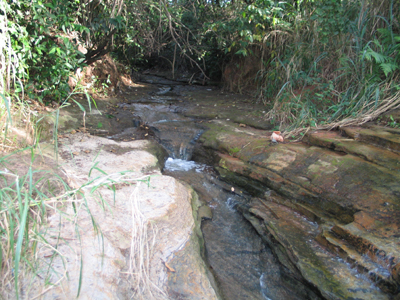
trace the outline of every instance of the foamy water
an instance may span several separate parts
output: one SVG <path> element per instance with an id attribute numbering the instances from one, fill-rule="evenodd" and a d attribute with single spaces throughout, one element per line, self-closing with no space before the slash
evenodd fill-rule
<path id="1" fill-rule="evenodd" d="M 197 172 L 203 172 L 206 167 L 206 165 L 194 162 L 195 161 L 189 161 L 180 159 L 176 159 L 169 157 L 165 163 L 165 165 L 164 169 L 168 171 L 189 171 L 194 169 Z"/>

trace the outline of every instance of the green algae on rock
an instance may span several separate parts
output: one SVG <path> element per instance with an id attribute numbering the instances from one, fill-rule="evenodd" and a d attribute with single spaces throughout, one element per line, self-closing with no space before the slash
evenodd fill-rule
<path id="1" fill-rule="evenodd" d="M 274 251 L 281 263 L 291 270 L 295 278 L 301 278 L 319 290 L 322 296 L 328 299 L 391 299 L 398 296 L 400 284 L 400 237 L 398 233 L 400 226 L 400 178 L 399 169 L 400 161 L 398 152 L 400 141 L 396 130 L 368 125 L 360 128 L 342 128 L 343 135 L 337 132 L 310 132 L 303 143 L 287 143 L 271 144 L 268 139 L 270 133 L 251 128 L 239 129 L 226 121 L 214 121 L 206 126 L 210 129 L 199 139 L 202 147 L 215 151 L 219 157 L 215 160 L 222 178 L 240 186 L 260 198 L 238 208 L 249 220 Z M 240 150 L 233 153 L 228 151 L 235 148 Z M 276 193 L 273 198 L 271 192 Z M 315 225 L 306 225 L 311 222 Z"/>

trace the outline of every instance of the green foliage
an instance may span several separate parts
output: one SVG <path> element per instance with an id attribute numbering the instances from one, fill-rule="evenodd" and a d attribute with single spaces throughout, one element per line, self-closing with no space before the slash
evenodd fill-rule
<path id="1" fill-rule="evenodd" d="M 18 79 L 19 86 L 14 85 L 14 92 L 22 92 L 22 82 L 25 86 L 29 96 L 47 104 L 53 101 L 59 102 L 67 97 L 70 89 L 68 82 L 69 76 L 79 69 L 97 60 L 112 50 L 113 44 L 113 36 L 125 27 L 124 19 L 120 14 L 123 1 L 84 1 L 46 0 L 22 0 L 11 2 L 5 5 L 5 9 L 8 22 L 8 31 L 10 39 L 10 46 L 16 55 L 10 56 L 12 60 L 17 61 L 15 75 Z M 79 45 L 85 45 L 88 53 L 84 54 L 77 50 Z"/>
<path id="2" fill-rule="evenodd" d="M 122 0 L 110 0 L 102 1 L 82 0 L 75 2 L 77 11 L 76 13 L 77 21 L 84 30 L 80 31 L 80 39 L 82 43 L 84 43 L 88 51 L 85 56 L 85 61 L 87 64 L 91 64 L 113 50 L 114 44 L 114 34 L 123 34 L 123 30 L 125 27 L 126 19 L 121 14 L 124 1 Z"/>
<path id="3" fill-rule="evenodd" d="M 316 1 L 308 3 L 292 22 L 291 31 L 285 30 L 285 36 L 280 35 L 282 46 L 267 49 L 272 53 L 264 63 L 264 67 L 258 74 L 260 97 L 264 102 L 273 101 L 273 109 L 268 113 L 268 117 L 273 118 L 288 128 L 326 126 L 344 119 L 349 120 L 363 117 L 363 120 L 372 118 L 380 109 L 396 92 L 400 88 L 399 83 L 399 7 L 394 5 L 393 1 L 387 1 L 377 6 L 371 0 L 363 3 L 355 1 Z"/>
<path id="4" fill-rule="evenodd" d="M 59 101 L 67 96 L 69 92 L 68 79 L 70 74 L 80 67 L 83 67 L 85 58 L 83 54 L 77 50 L 77 45 L 70 37 L 72 32 L 77 32 L 81 34 L 87 28 L 75 23 L 76 13 L 76 8 L 74 3 L 59 0 L 45 1 L 36 0 L 32 1 L 23 0 L 16 2 L 12 2 L 7 9 L 9 20 L 12 47 L 18 56 L 20 64 L 20 70 L 17 75 L 25 81 L 25 85 L 30 98 L 38 97 L 39 101 L 44 102 Z"/>
<path id="5" fill-rule="evenodd" d="M 315 10 L 310 17 L 310 20 L 316 22 L 316 31 L 318 35 L 319 40 L 318 42 L 326 46 L 332 38 L 341 34 L 345 32 L 348 25 L 349 19 L 347 15 L 349 11 L 352 11 L 351 7 L 346 7 L 344 2 L 337 0 L 328 0 L 322 1 L 320 0 L 313 3 Z"/>
<path id="6" fill-rule="evenodd" d="M 221 76 L 224 64 L 245 61 L 250 56 L 257 57 L 261 67 L 256 77 L 259 99 L 273 109 L 266 115 L 283 126 L 320 126 L 347 118 L 354 118 L 379 107 L 384 99 L 388 98 L 399 89 L 399 55 L 400 50 L 399 5 L 392 0 L 386 0 L 382 2 L 370 0 L 362 2 L 353 0 L 342 1 L 338 0 L 274 1 L 257 0 L 253 1 L 224 2 L 178 1 L 170 3 L 148 1 L 148 8 L 140 7 L 143 3 L 131 0 L 127 6 L 137 13 L 133 19 L 128 18 L 129 36 L 134 37 L 128 47 L 124 47 L 124 55 L 133 63 L 138 60 L 145 62 L 146 50 L 152 53 L 148 58 L 157 57 L 155 64 L 168 66 L 174 70 L 183 66 L 182 57 L 188 58 L 190 63 L 201 60 L 203 69 L 207 75 Z M 240 83 L 235 87 L 240 91 Z"/>
<path id="7" fill-rule="evenodd" d="M 68 95 L 69 89 L 67 81 L 70 74 L 83 66 L 96 60 L 116 46 L 113 56 L 125 62 L 135 70 L 141 67 L 159 66 L 171 69 L 173 76 L 188 73 L 191 77 L 202 74 L 200 78 L 221 78 L 224 65 L 255 57 L 261 63 L 256 77 L 259 99 L 274 109 L 269 115 L 273 115 L 276 122 L 294 124 L 299 121 L 312 125 L 321 124 L 356 115 L 379 105 L 381 100 L 397 91 L 400 71 L 400 51 L 399 4 L 392 0 L 379 1 L 331 0 L 277 1 L 268 0 L 240 1 L 222 1 L 180 0 L 170 2 L 150 0 L 101 1 L 21 0 L 6 5 L 12 50 L 16 53 L 11 59 L 19 62 L 15 66 L 17 77 L 14 84 L 15 92 L 21 92 L 23 82 L 30 97 L 38 97 L 42 102 L 60 101 Z M 79 43 L 84 44 L 88 51 L 85 56 L 77 50 Z M 103 93 L 109 85 L 106 81 L 100 89 Z"/>
<path id="8" fill-rule="evenodd" d="M 229 151 L 229 155 L 231 156 L 235 156 L 233 155 L 237 153 L 240 152 L 240 149 L 237 147 L 233 147 L 235 148 L 230 148 Z"/>
<path id="9" fill-rule="evenodd" d="M 397 123 L 395 119 L 394 119 L 392 115 L 388 116 L 390 117 L 390 121 L 388 123 L 389 126 L 393 128 L 400 128 L 400 124 Z"/>

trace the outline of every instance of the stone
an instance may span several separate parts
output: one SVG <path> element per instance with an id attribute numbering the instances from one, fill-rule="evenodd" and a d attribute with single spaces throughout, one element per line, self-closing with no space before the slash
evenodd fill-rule
<path id="1" fill-rule="evenodd" d="M 199 217 L 202 220 L 206 219 L 211 220 L 213 215 L 210 207 L 206 205 L 204 205 L 200 207 L 198 211 Z"/>
<path id="2" fill-rule="evenodd" d="M 262 199 L 263 206 L 256 201 L 239 207 L 244 216 L 249 220 L 274 251 L 281 263 L 291 270 L 294 278 L 306 281 L 317 288 L 326 299 L 394 299 L 399 296 L 400 237 L 398 233 L 400 226 L 400 180 L 398 151 L 400 143 L 396 129 L 367 124 L 361 127 L 344 127 L 340 131 L 314 131 L 309 133 L 304 142 L 271 144 L 267 138 L 271 133 L 248 127 L 239 131 L 227 122 L 219 120 L 206 124 L 209 129 L 199 140 L 206 154 L 212 150 L 217 154 L 216 165 L 221 177 L 229 183 L 237 184 L 251 194 Z M 308 229 L 302 218 L 315 224 Z M 279 197 L 271 197 L 271 192 L 278 193 Z M 352 285 L 360 287 L 352 290 Z M 234 152 L 229 149 L 241 149 Z"/>
<path id="3" fill-rule="evenodd" d="M 50 244 L 38 243 L 38 256 L 53 269 L 48 278 L 44 263 L 43 272 L 39 272 L 40 277 L 32 277 L 32 288 L 25 294 L 28 299 L 42 293 L 42 299 L 53 299 L 61 296 L 70 299 L 76 298 L 79 293 L 79 299 L 130 299 L 131 297 L 145 299 L 160 299 L 177 294 L 185 294 L 186 299 L 217 299 L 202 257 L 201 246 L 202 240 L 192 212 L 192 202 L 196 202 L 195 192 L 172 177 L 161 175 L 156 157 L 144 150 L 149 146 L 149 141 L 139 141 L 120 143 L 99 137 L 78 133 L 67 136 L 60 148 L 61 157 L 60 163 L 67 177 L 71 188 L 79 190 L 73 207 L 68 201 L 60 210 L 55 210 L 49 218 L 48 225 L 43 228 L 43 232 Z M 54 257 L 48 255 L 49 250 L 56 248 L 59 254 Z M 80 152 L 80 156 L 71 156 L 70 152 Z M 190 265 L 190 277 L 187 269 L 184 264 Z"/>

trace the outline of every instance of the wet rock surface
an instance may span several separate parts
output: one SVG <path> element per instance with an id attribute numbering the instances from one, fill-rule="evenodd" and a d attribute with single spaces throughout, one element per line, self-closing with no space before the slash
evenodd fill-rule
<path id="1" fill-rule="evenodd" d="M 240 208 L 244 215 L 254 226 L 274 251 L 280 261 L 296 275 L 299 271 L 302 277 L 318 289 L 325 299 L 397 299 L 399 291 L 400 238 L 399 234 L 400 216 L 399 155 L 397 149 L 400 130 L 376 126 L 367 126 L 356 128 L 343 128 L 341 132 L 310 132 L 303 143 L 271 144 L 268 139 L 269 133 L 250 128 L 243 128 L 221 121 L 214 121 L 200 139 L 204 148 L 219 152 L 215 160 L 223 177 L 227 180 L 246 188 L 259 198 Z M 266 192 L 262 196 L 263 185 Z"/>

